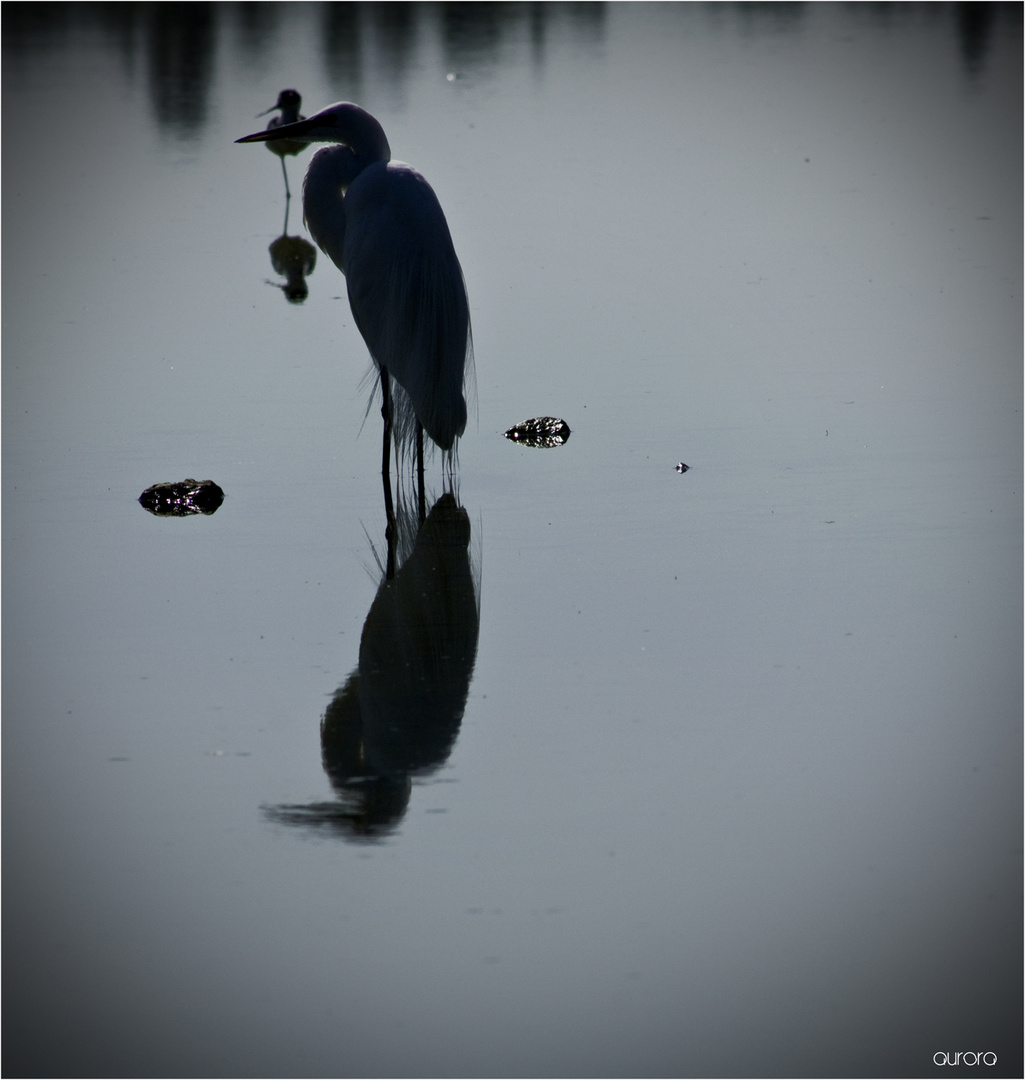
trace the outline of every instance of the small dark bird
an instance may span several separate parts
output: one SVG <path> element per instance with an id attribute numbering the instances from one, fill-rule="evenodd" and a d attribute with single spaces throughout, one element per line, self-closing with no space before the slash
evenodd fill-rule
<path id="1" fill-rule="evenodd" d="M 301 96 L 295 89 L 285 89 L 280 92 L 276 104 L 258 115 L 258 117 L 279 109 L 281 113 L 269 121 L 267 126 L 268 130 L 285 125 L 292 124 L 304 119 L 299 112 L 301 105 Z M 307 148 L 309 142 L 283 139 L 267 143 L 267 148 L 280 158 L 286 191 L 286 198 L 291 199 L 285 163 L 285 156 L 295 156 Z"/>

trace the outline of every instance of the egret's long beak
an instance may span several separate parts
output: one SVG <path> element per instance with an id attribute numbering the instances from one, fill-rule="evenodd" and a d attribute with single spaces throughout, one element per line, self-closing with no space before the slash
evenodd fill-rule
<path id="1" fill-rule="evenodd" d="M 291 124 L 277 126 L 260 131 L 235 140 L 238 143 L 262 142 L 283 139 L 290 139 L 310 141 L 315 140 L 306 139 L 306 135 L 314 125 L 310 122 L 316 117 L 305 120 L 301 120 Z"/>

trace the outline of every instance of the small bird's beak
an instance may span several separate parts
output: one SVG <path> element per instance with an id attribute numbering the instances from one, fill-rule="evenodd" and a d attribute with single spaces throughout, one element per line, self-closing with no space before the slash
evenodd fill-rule
<path id="1" fill-rule="evenodd" d="M 259 118 L 271 112 L 281 108 L 280 104 L 276 104 L 258 114 L 256 114 L 256 118 Z"/>
<path id="2" fill-rule="evenodd" d="M 310 120 L 302 120 L 295 123 L 269 128 L 235 140 L 238 143 L 262 142 L 283 139 L 290 139 L 303 140 L 312 127 Z"/>

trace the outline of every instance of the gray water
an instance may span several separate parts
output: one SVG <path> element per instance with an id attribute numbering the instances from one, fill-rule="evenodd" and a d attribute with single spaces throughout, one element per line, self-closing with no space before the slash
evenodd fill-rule
<path id="1" fill-rule="evenodd" d="M 5 1076 L 830 1076 L 1021 1075 L 1021 7 L 609 5 L 62 7 L 3 7 L 3 680 Z M 477 390 L 454 484 L 428 463 L 429 537 L 407 519 L 395 582 L 379 590 L 387 554 L 377 411 L 366 415 L 368 359 L 335 266 L 318 254 L 303 303 L 289 301 L 268 249 L 282 235 L 305 238 L 298 192 L 309 153 L 288 160 L 289 219 L 279 160 L 260 145 L 234 145 L 286 86 L 302 92 L 304 112 L 354 99 L 381 119 L 394 153 L 425 173 L 443 204 L 469 287 Z M 227 495 L 215 514 L 158 518 L 135 501 L 152 483 L 212 479 Z M 543 414 L 566 420 L 572 436 L 554 449 L 514 445 L 502 432 Z M 980 1069 L 939 1066 L 934 1054 L 994 1054 Z"/>

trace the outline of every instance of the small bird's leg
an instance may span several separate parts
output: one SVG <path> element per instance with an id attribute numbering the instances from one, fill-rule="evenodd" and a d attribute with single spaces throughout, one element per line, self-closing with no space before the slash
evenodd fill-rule
<path id="1" fill-rule="evenodd" d="M 284 155 L 280 159 L 282 167 L 286 193 L 286 201 L 290 201 L 291 196 L 288 181 Z"/>
<path id="2" fill-rule="evenodd" d="M 394 570 L 392 560 L 393 540 L 395 533 L 395 523 L 394 508 L 390 484 L 390 457 L 392 426 L 392 416 L 390 394 L 389 376 L 386 368 L 382 366 L 380 370 L 383 402 L 381 411 L 384 423 L 384 431 L 382 461 L 382 473 L 387 521 L 386 536 L 389 541 L 389 564 L 387 576 L 392 577 Z"/>
<path id="3" fill-rule="evenodd" d="M 417 479 L 418 483 L 418 507 L 419 523 L 423 523 L 425 519 L 424 455 L 423 438 L 423 426 L 417 419 L 416 428 Z"/>

